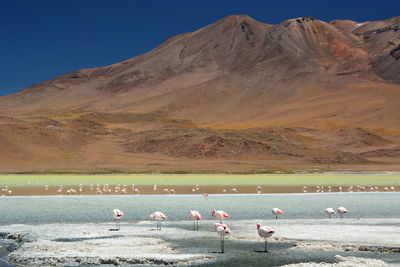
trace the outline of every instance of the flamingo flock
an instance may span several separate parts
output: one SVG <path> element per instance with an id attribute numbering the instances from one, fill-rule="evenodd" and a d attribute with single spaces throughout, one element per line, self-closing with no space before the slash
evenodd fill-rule
<path id="1" fill-rule="evenodd" d="M 219 221 L 219 223 L 214 223 L 214 230 L 220 238 L 221 249 L 221 253 L 224 253 L 225 249 L 225 237 L 232 234 L 232 230 L 225 224 L 221 221 L 232 217 L 228 213 L 222 210 L 213 210 L 210 215 Z M 258 234 L 261 238 L 264 238 L 264 252 L 269 253 L 268 248 L 268 243 L 267 238 L 269 238 L 276 232 L 273 228 L 269 226 L 263 226 L 259 223 L 257 223 L 256 226 Z M 199 230 L 198 222 L 205 218 L 196 210 L 190 210 L 188 213 L 190 219 L 194 221 L 193 228 L 194 232 Z M 148 216 L 157 222 L 157 230 L 161 230 L 161 222 L 167 220 L 168 217 L 161 211 L 155 211 Z M 117 209 L 113 209 L 113 216 L 115 220 L 116 224 L 116 230 L 120 230 L 120 220 L 124 214 L 121 210 Z M 341 218 L 343 218 L 343 214 L 350 213 L 347 209 L 341 206 L 337 208 L 337 213 L 341 215 Z M 278 216 L 285 213 L 282 210 L 278 208 L 273 208 L 272 212 L 277 220 Z M 335 210 L 330 207 L 325 209 L 325 213 L 331 218 L 332 215 L 336 214 Z"/>
<path id="2" fill-rule="evenodd" d="M 349 212 L 346 208 L 342 207 L 338 207 L 337 209 L 337 213 L 340 214 L 340 217 L 343 218 L 343 214 L 349 213 Z M 325 210 L 326 216 L 327 214 L 330 219 L 332 215 L 336 214 L 335 210 L 333 208 L 329 207 L 330 208 L 326 208 Z"/>
<path id="3" fill-rule="evenodd" d="M 68 195 L 72 196 L 74 195 L 95 194 L 99 195 L 122 194 L 141 194 L 140 189 L 133 184 L 130 186 L 123 184 L 112 185 L 106 184 L 87 185 L 79 184 L 80 185 L 68 187 L 60 185 L 54 190 L 57 195 Z M 299 192 L 306 193 L 326 193 L 337 192 L 341 193 L 348 192 L 394 192 L 399 190 L 394 186 L 371 186 L 352 185 L 347 187 L 341 186 L 333 187 L 335 186 L 328 186 L 318 185 L 314 187 L 306 186 L 300 187 Z M 155 194 L 163 193 L 172 195 L 182 193 L 188 193 L 188 189 L 191 194 L 199 194 L 203 195 L 205 199 L 208 199 L 209 194 L 201 189 L 200 185 L 196 184 L 195 186 L 183 189 L 169 188 L 162 188 L 155 184 L 147 188 L 140 188 L 147 193 Z M 235 187 L 227 188 L 214 188 L 215 193 L 230 194 L 234 194 L 239 193 L 239 189 Z M 0 186 L 0 196 L 11 196 L 14 192 L 7 186 Z M 271 192 L 271 188 L 268 188 L 257 185 L 255 188 L 255 193 L 259 194 Z M 44 190 L 45 194 L 51 194 L 53 189 L 48 185 L 44 185 Z"/>
<path id="4" fill-rule="evenodd" d="M 226 219 L 231 217 L 225 211 L 219 210 L 213 210 L 211 214 L 213 215 L 211 216 L 221 221 L 218 223 L 214 223 L 214 230 L 220 238 L 221 249 L 221 253 L 224 253 L 225 249 L 225 237 L 233 233 L 227 225 L 222 223 L 222 219 Z M 261 224 L 257 224 L 257 230 L 260 237 L 264 238 L 265 243 L 265 247 L 264 252 L 269 252 L 267 249 L 267 238 L 271 237 L 275 230 L 268 226 L 262 226 Z M 163 212 L 158 211 L 151 213 L 149 217 L 157 221 L 157 230 L 161 230 L 161 222 L 167 220 L 167 216 Z M 189 218 L 194 221 L 194 226 L 193 230 L 198 232 L 198 222 L 204 219 L 202 215 L 198 211 L 194 210 L 189 210 Z M 123 216 L 124 213 L 118 209 L 113 209 L 113 216 L 115 220 L 116 224 L 116 230 L 120 230 L 120 220 Z"/>

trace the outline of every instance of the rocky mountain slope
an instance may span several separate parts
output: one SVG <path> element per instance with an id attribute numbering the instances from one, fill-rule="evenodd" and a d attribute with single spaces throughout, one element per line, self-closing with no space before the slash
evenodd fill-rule
<path id="1" fill-rule="evenodd" d="M 15 94 L 0 97 L 0 171 L 4 172 L 50 170 L 80 171 L 113 170 L 143 171 L 148 170 L 175 171 L 257 171 L 307 169 L 358 169 L 391 170 L 399 167 L 400 158 L 396 156 L 400 145 L 400 17 L 363 23 L 343 20 L 325 22 L 309 17 L 290 19 L 276 25 L 260 23 L 247 16 L 239 15 L 227 17 L 196 31 L 174 36 L 150 52 L 110 66 L 76 71 L 29 87 Z"/>

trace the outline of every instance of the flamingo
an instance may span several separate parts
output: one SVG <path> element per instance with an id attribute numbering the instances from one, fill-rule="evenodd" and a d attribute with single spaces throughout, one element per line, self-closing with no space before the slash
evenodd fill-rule
<path id="1" fill-rule="evenodd" d="M 116 226 L 116 230 L 120 230 L 120 219 L 122 218 L 124 213 L 121 210 L 117 209 L 113 209 L 113 217 L 115 218 Z"/>
<path id="2" fill-rule="evenodd" d="M 272 236 L 275 232 L 272 228 L 268 226 L 264 226 L 264 227 L 260 224 L 256 224 L 259 236 L 263 238 L 264 238 L 265 241 L 264 252 L 268 252 L 269 253 L 268 249 L 267 251 L 268 246 L 267 242 L 267 238 Z"/>
<path id="3" fill-rule="evenodd" d="M 56 192 L 59 194 L 62 194 L 63 188 L 63 187 L 61 184 Z"/>
<path id="4" fill-rule="evenodd" d="M 330 219 L 331 217 L 331 215 L 334 214 L 335 214 L 335 213 L 334 209 L 330 207 L 331 208 L 326 208 L 325 210 L 326 216 L 327 214 Z"/>
<path id="5" fill-rule="evenodd" d="M 278 208 L 273 208 L 272 210 L 272 214 L 275 215 L 276 220 L 278 217 L 278 215 L 283 214 L 285 213 L 280 209 Z"/>
<path id="6" fill-rule="evenodd" d="M 198 226 L 198 222 L 199 220 L 203 220 L 203 216 L 197 211 L 192 210 L 190 211 L 189 212 L 189 216 L 193 221 L 194 219 L 194 229 L 192 230 L 199 230 Z"/>
<path id="7" fill-rule="evenodd" d="M 220 210 L 217 210 L 219 211 L 213 210 L 212 213 L 211 213 L 214 218 L 215 216 L 215 218 L 220 220 L 220 223 L 222 223 L 222 219 L 229 218 L 231 217 L 224 211 Z"/>
<path id="8" fill-rule="evenodd" d="M 225 225 L 219 225 L 216 229 L 217 234 L 220 236 L 221 244 L 221 253 L 224 253 L 224 242 L 225 236 L 231 234 L 231 232 L 230 228 Z"/>
<path id="9" fill-rule="evenodd" d="M 203 193 L 203 198 L 204 196 L 205 200 L 209 200 L 208 199 L 209 194 L 207 193 Z"/>
<path id="10" fill-rule="evenodd" d="M 337 211 L 340 215 L 342 219 L 343 218 L 343 214 L 348 213 L 350 212 L 345 208 L 343 207 L 339 207 L 338 209 L 337 207 Z"/>
<path id="11" fill-rule="evenodd" d="M 227 227 L 227 225 L 226 224 L 218 223 L 214 223 L 214 231 L 217 231 L 217 228 L 220 226 Z"/>
<path id="12" fill-rule="evenodd" d="M 161 230 L 161 222 L 167 219 L 167 216 L 163 213 L 159 211 L 157 211 L 155 212 L 151 214 L 150 213 L 150 218 L 155 219 L 157 222 L 157 230 Z"/>

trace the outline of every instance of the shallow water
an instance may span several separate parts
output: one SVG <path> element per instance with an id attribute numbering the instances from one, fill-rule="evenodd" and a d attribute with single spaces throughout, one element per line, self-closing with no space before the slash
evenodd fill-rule
<path id="1" fill-rule="evenodd" d="M 221 209 L 229 213 L 233 219 L 262 219 L 271 218 L 271 208 L 278 207 L 286 212 L 280 217 L 287 218 L 323 218 L 325 208 L 330 207 L 336 208 L 340 206 L 346 207 L 350 212 L 346 217 L 351 218 L 400 218 L 400 193 L 396 192 L 389 193 L 372 193 L 294 194 L 220 195 L 212 195 L 207 199 L 200 195 L 138 195 L 116 196 L 48 196 L 26 197 L 12 197 L 0 198 L 0 224 L 26 224 L 53 223 L 106 222 L 112 220 L 111 212 L 115 207 L 123 210 L 125 214 L 123 221 L 136 221 L 147 220 L 150 213 L 157 210 L 163 211 L 168 217 L 169 221 L 185 220 L 189 210 L 198 210 L 206 219 L 211 217 L 211 211 Z"/>
<path id="2" fill-rule="evenodd" d="M 271 211 L 272 207 L 278 207 L 286 212 L 280 218 L 291 219 L 316 219 L 325 217 L 324 210 L 328 207 L 336 208 L 340 206 L 346 207 L 350 212 L 345 218 L 400 218 L 400 193 L 396 192 L 388 193 L 362 193 L 286 194 L 257 194 L 245 195 L 241 194 L 219 195 L 211 195 L 206 199 L 200 195 L 144 195 L 78 196 L 47 196 L 25 197 L 10 197 L 0 198 L 0 225 L 19 224 L 73 223 L 112 222 L 111 210 L 117 207 L 125 212 L 123 223 L 130 222 L 134 223 L 149 219 L 148 215 L 152 212 L 158 210 L 162 211 L 169 217 L 170 227 L 188 227 L 188 221 L 184 224 L 180 221 L 187 220 L 188 210 L 194 209 L 200 211 L 206 219 L 211 219 L 211 209 L 221 209 L 226 211 L 233 217 L 228 220 L 263 220 L 272 218 Z M 196 266 L 279 266 L 283 264 L 312 261 L 321 262 L 331 262 L 335 254 L 372 257 L 400 263 L 400 257 L 396 254 L 382 254 L 367 252 L 301 252 L 294 250 L 288 250 L 293 244 L 286 242 L 272 244 L 270 248 L 271 254 L 259 253 L 255 251 L 263 243 L 235 240 L 227 240 L 227 252 L 222 256 L 218 256 L 218 261 L 201 264 Z M 192 240 L 175 240 L 171 241 L 177 249 L 192 247 L 198 253 L 210 253 L 218 251 L 218 240 L 205 238 L 196 240 L 194 245 Z M 204 225 L 199 228 L 206 230 Z M 384 223 L 390 224 L 390 221 Z"/>

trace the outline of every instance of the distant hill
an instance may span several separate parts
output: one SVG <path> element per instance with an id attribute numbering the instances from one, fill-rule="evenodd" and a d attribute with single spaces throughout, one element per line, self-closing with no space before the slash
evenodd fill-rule
<path id="1" fill-rule="evenodd" d="M 46 171 L 127 171 L 250 172 L 302 170 L 398 170 L 400 166 L 400 62 L 400 16 L 386 20 L 360 23 L 347 20 L 336 20 L 328 23 L 309 17 L 290 19 L 276 25 L 264 24 L 244 15 L 236 15 L 226 17 L 210 25 L 195 31 L 174 36 L 150 52 L 110 66 L 80 70 L 29 87 L 15 94 L 0 97 L 0 172 Z"/>

